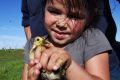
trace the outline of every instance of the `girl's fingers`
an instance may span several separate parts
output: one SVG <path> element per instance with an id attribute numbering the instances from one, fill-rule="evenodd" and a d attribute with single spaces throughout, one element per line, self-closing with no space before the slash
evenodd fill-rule
<path id="1" fill-rule="evenodd" d="M 35 75 L 34 71 L 34 67 L 33 67 L 29 69 L 28 72 L 28 80 L 36 80 L 37 79 L 37 75 Z"/>
<path id="2" fill-rule="evenodd" d="M 47 51 L 47 50 L 43 52 L 40 59 L 40 63 L 42 64 L 43 68 L 45 68 L 46 69 L 51 55 L 52 53 Z"/>
<path id="3" fill-rule="evenodd" d="M 34 72 L 35 72 L 35 75 L 39 75 L 40 74 L 40 70 L 42 67 L 43 66 L 39 63 L 37 64 L 36 64 Z"/>
<path id="4" fill-rule="evenodd" d="M 62 68 L 64 64 L 64 69 L 67 69 L 71 63 L 71 59 L 69 55 L 67 54 L 61 54 L 57 60 L 55 65 L 53 66 L 53 70 L 58 70 L 61 66 Z"/>
<path id="5" fill-rule="evenodd" d="M 36 61 L 35 62 L 39 62 L 40 60 L 41 54 L 43 50 L 43 47 L 37 47 L 36 51 L 35 52 L 35 59 Z M 37 60 L 38 60 L 39 61 L 37 61 Z"/>
<path id="6" fill-rule="evenodd" d="M 55 46 L 51 43 L 47 41 L 46 42 L 44 45 L 45 48 L 50 48 Z"/>
<path id="7" fill-rule="evenodd" d="M 55 62 L 57 63 L 53 66 L 53 70 L 57 70 L 67 61 L 63 58 L 61 57 Z"/>
<path id="8" fill-rule="evenodd" d="M 39 63 L 41 63 L 42 67 L 43 68 L 49 70 L 47 71 L 57 70 L 58 69 L 63 65 L 69 61 L 69 55 L 62 49 L 56 48 L 53 46 L 49 48 L 48 48 L 41 52 L 39 52 L 40 50 L 40 48 L 37 48 L 35 56 L 37 57 L 34 57 L 40 60 L 38 62 L 35 58 L 34 62 Z M 36 74 L 38 72 L 36 69 Z"/>
<path id="9" fill-rule="evenodd" d="M 40 63 L 36 64 L 37 65 L 30 67 L 32 66 L 29 66 L 28 71 L 28 80 L 36 80 L 39 74 L 40 74 L 40 70 L 42 67 Z"/>
<path id="10" fill-rule="evenodd" d="M 47 70 L 52 71 L 53 69 L 54 64 L 55 65 L 57 60 L 59 57 L 59 55 L 54 53 L 52 56 L 51 54 L 51 56 L 48 63 L 47 68 Z"/>
<path id="11" fill-rule="evenodd" d="M 30 59 L 29 66 L 33 66 L 38 63 L 39 63 L 41 54 L 41 47 L 37 47 L 37 48 L 33 54 L 34 54 L 34 59 Z"/>

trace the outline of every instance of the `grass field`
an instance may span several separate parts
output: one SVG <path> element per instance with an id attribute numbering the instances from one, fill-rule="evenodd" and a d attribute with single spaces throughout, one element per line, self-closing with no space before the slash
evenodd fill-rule
<path id="1" fill-rule="evenodd" d="M 22 55 L 23 51 L 22 49 L 16 49 L 12 50 L 10 49 L 8 50 L 0 50 L 0 80 L 21 80 L 21 76 L 23 61 L 23 53 Z"/>

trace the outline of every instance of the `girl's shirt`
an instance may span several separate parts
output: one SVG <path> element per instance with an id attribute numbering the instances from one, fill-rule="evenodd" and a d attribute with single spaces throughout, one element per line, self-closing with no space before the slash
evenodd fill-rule
<path id="1" fill-rule="evenodd" d="M 111 46 L 108 41 L 104 34 L 98 29 L 92 28 L 88 29 L 82 34 L 84 35 L 80 37 L 72 43 L 71 43 L 68 45 L 67 46 L 65 49 L 66 50 L 69 52 L 72 58 L 73 59 L 82 66 L 84 66 L 86 62 L 87 61 L 93 57 L 105 51 L 111 50 L 112 49 Z"/>

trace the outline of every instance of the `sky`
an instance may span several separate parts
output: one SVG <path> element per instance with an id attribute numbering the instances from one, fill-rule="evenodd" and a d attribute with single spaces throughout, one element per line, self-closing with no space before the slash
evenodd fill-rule
<path id="1" fill-rule="evenodd" d="M 21 0 L 0 0 L 1 1 L 0 4 L 0 49 L 5 48 L 14 48 L 12 49 L 17 48 L 23 48 L 26 42 L 25 34 L 24 33 L 24 29 L 21 25 L 21 20 L 22 22 L 21 17 L 22 19 L 21 6 Z M 116 40 L 119 41 L 120 41 L 120 4 L 115 0 L 110 0 L 110 3 L 112 14 L 113 17 L 117 26 L 117 31 Z"/>

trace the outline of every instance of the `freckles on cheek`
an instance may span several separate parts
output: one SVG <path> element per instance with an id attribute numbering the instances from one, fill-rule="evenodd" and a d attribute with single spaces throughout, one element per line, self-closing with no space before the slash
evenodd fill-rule
<path id="1" fill-rule="evenodd" d="M 48 13 L 46 11 L 45 16 L 45 24 L 46 26 L 50 24 L 50 18 Z"/>
<path id="2" fill-rule="evenodd" d="M 76 33 L 77 34 L 81 32 L 81 27 L 77 26 L 74 28 L 73 29 L 73 33 Z"/>
<path id="3" fill-rule="evenodd" d="M 85 26 L 84 23 L 79 22 L 79 23 L 73 25 L 76 27 L 73 28 L 73 32 L 77 34 L 81 33 L 83 30 Z"/>
<path id="4" fill-rule="evenodd" d="M 54 16 L 52 15 L 48 12 L 46 12 L 45 15 L 45 24 L 47 27 L 51 27 L 55 21 Z"/>

